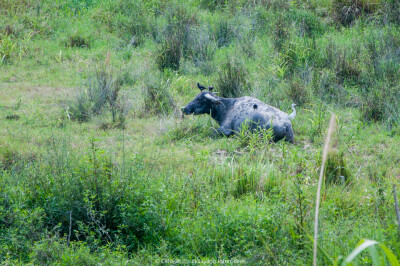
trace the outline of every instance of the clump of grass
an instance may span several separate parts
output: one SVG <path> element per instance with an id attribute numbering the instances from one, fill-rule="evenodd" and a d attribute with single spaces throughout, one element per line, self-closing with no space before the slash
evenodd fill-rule
<path id="1" fill-rule="evenodd" d="M 117 0 L 103 5 L 96 10 L 92 16 L 94 20 L 99 21 L 106 26 L 107 30 L 118 35 L 131 45 L 137 47 L 143 43 L 147 33 L 150 31 L 150 21 L 151 17 L 146 15 L 146 13 L 150 12 L 150 8 L 142 1 L 127 1 Z"/>
<path id="2" fill-rule="evenodd" d="M 91 40 L 87 37 L 76 33 L 75 34 L 69 35 L 67 40 L 65 43 L 65 47 L 69 47 L 84 48 L 90 48 L 91 44 Z"/>
<path id="3" fill-rule="evenodd" d="M 257 124 L 251 121 L 247 121 L 247 122 L 242 124 L 239 132 L 235 136 L 236 142 L 237 140 L 239 148 L 245 148 L 252 153 L 260 150 L 264 150 L 268 144 L 272 141 L 273 137 L 273 129 L 266 129 L 262 128 Z"/>
<path id="4" fill-rule="evenodd" d="M 174 142 L 182 140 L 205 141 L 209 141 L 209 139 L 218 136 L 217 133 L 212 130 L 213 124 L 211 117 L 202 116 L 204 117 L 199 117 L 195 119 L 190 119 L 190 117 L 185 117 L 181 120 L 174 123 L 174 124 L 170 125 L 165 135 L 167 136 L 169 142 Z"/>
<path id="5" fill-rule="evenodd" d="M 363 93 L 362 100 L 361 110 L 362 118 L 367 121 L 379 122 L 383 122 L 390 126 L 397 125 L 400 118 L 400 106 L 397 100 L 400 97 L 399 88 L 398 86 L 390 87 L 384 84 L 379 84 L 374 88 L 369 91 Z"/>
<path id="6" fill-rule="evenodd" d="M 221 17 L 217 22 L 215 26 L 214 32 L 215 39 L 218 47 L 228 46 L 235 36 L 230 21 L 225 17 Z"/>
<path id="7" fill-rule="evenodd" d="M 262 167 L 256 165 L 254 166 L 242 162 L 242 165 L 232 171 L 234 186 L 232 193 L 233 196 L 238 198 L 247 194 L 253 194 L 261 199 L 264 197 L 265 193 L 272 193 L 275 189 L 281 185 L 281 179 L 279 175 L 272 165 L 265 166 L 264 163 Z"/>
<path id="8" fill-rule="evenodd" d="M 310 102 L 311 100 L 311 94 L 306 85 L 298 78 L 293 78 L 295 79 L 291 79 L 290 85 L 288 89 L 288 95 L 292 100 L 295 103 L 299 106 L 303 105 Z"/>
<path id="9" fill-rule="evenodd" d="M 16 162 L 20 161 L 19 160 L 19 155 L 6 146 L 0 146 L 0 168 L 4 170 L 10 170 Z"/>
<path id="10" fill-rule="evenodd" d="M 336 184 L 343 185 L 349 183 L 350 179 L 350 173 L 347 167 L 346 160 L 345 160 L 343 152 L 340 152 L 336 149 L 332 149 L 329 153 L 327 158 L 324 173 L 325 171 L 325 183 L 328 184 Z"/>
<path id="11" fill-rule="evenodd" d="M 11 59 L 14 54 L 16 50 L 17 45 L 16 41 L 11 38 L 11 35 L 7 34 L 1 34 L 0 32 L 0 61 L 1 63 L 7 60 Z"/>
<path id="12" fill-rule="evenodd" d="M 365 14 L 371 14 L 378 10 L 380 6 L 379 1 L 373 0 L 364 1 L 356 0 L 334 0 L 332 4 L 332 8 L 333 20 L 340 25 L 347 26 L 351 25 L 361 16 Z"/>
<path id="13" fill-rule="evenodd" d="M 211 61 L 217 48 L 216 42 L 212 40 L 212 37 L 206 27 L 192 27 L 189 31 L 187 48 L 184 51 L 184 56 L 191 59 L 195 66 L 201 70 L 201 72 L 207 75 L 211 74 L 214 68 L 210 61 Z"/>
<path id="14" fill-rule="evenodd" d="M 81 122 L 89 121 L 92 117 L 101 115 L 105 110 L 110 111 L 112 118 L 112 122 L 115 126 L 122 127 L 124 126 L 126 116 L 129 109 L 126 99 L 122 99 L 119 96 L 122 83 L 120 79 L 116 77 L 112 70 L 108 70 L 104 67 L 97 69 L 94 74 L 89 76 L 86 85 L 81 88 L 75 99 L 68 102 L 67 112 L 71 118 Z"/>
<path id="15" fill-rule="evenodd" d="M 343 86 L 337 83 L 337 78 L 335 74 L 332 70 L 326 68 L 322 70 L 314 72 L 312 82 L 313 92 L 315 96 L 324 101 L 330 103 L 341 103 L 343 104 L 348 102 L 346 102 L 348 95 L 348 93 Z"/>
<path id="16" fill-rule="evenodd" d="M 248 73 L 243 64 L 240 60 L 235 57 L 231 57 L 227 56 L 219 71 L 219 75 L 216 82 L 219 92 L 222 97 L 238 97 L 250 91 L 248 77 Z"/>
<path id="17" fill-rule="evenodd" d="M 277 16 L 274 26 L 273 37 L 274 35 L 273 42 L 276 49 L 276 50 L 281 51 L 284 45 L 284 44 L 290 36 L 290 28 L 286 20 L 285 19 L 284 15 L 283 15 L 279 13 Z"/>
<path id="18" fill-rule="evenodd" d="M 163 43 L 160 49 L 158 50 L 156 60 L 156 64 L 160 70 L 162 70 L 166 68 L 169 68 L 173 70 L 178 70 L 180 67 L 180 62 L 182 55 L 182 46 L 181 41 L 177 35 L 171 35 L 170 38 L 166 39 Z"/>
<path id="19" fill-rule="evenodd" d="M 235 189 L 233 193 L 234 197 L 239 197 L 250 192 L 256 192 L 259 188 L 259 176 L 257 172 L 253 169 L 247 169 L 240 167 L 236 170 L 235 177 Z"/>
<path id="20" fill-rule="evenodd" d="M 172 113 L 175 109 L 175 102 L 169 90 L 170 84 L 169 80 L 165 80 L 160 73 L 157 75 L 148 75 L 145 79 L 144 83 L 142 85 L 142 89 L 144 96 L 144 110 L 146 114 L 161 115 L 166 115 Z"/>
<path id="21" fill-rule="evenodd" d="M 175 5 L 171 4 L 167 10 L 167 25 L 165 30 L 163 36 L 161 47 L 157 52 L 156 59 L 156 64 L 160 70 L 167 68 L 178 70 L 180 66 L 180 61 L 184 50 L 187 50 L 188 44 L 189 29 L 196 23 L 196 16 L 190 14 L 190 12 L 186 6 L 182 4 Z"/>
<path id="22" fill-rule="evenodd" d="M 63 42 L 64 46 L 67 48 L 91 48 L 92 44 L 92 39 L 93 39 L 90 32 L 90 29 L 85 28 L 81 25 L 77 25 L 76 28 L 71 28 L 73 29 L 68 30 Z M 88 28 L 91 25 L 87 25 Z"/>

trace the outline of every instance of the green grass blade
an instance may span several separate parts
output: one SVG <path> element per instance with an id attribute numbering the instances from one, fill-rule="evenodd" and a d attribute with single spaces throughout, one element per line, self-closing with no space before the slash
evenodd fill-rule
<path id="1" fill-rule="evenodd" d="M 368 250 L 371 256 L 373 266 L 374 265 L 380 265 L 379 260 L 379 256 L 377 251 L 375 245 L 371 245 Z"/>
<path id="2" fill-rule="evenodd" d="M 400 264 L 398 260 L 395 255 L 391 252 L 391 250 L 384 245 L 383 244 L 379 244 L 379 245 L 384 251 L 388 259 L 392 266 L 400 266 Z"/>
<path id="3" fill-rule="evenodd" d="M 356 256 L 357 256 L 363 251 L 367 248 L 374 245 L 379 244 L 378 242 L 372 240 L 364 239 L 362 240 L 361 240 L 358 246 L 352 251 L 350 255 L 346 257 L 345 262 L 345 263 L 349 263 L 353 261 Z"/>

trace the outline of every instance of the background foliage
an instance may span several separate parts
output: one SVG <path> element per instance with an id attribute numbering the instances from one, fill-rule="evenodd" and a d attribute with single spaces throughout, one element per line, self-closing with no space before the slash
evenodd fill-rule
<path id="1" fill-rule="evenodd" d="M 30 263 L 47 264 L 140 264 L 157 263 L 164 259 L 242 259 L 251 264 L 311 264 L 312 244 L 306 236 L 312 234 L 317 176 L 328 117 L 335 111 L 339 125 L 336 143 L 328 162 L 320 215 L 319 245 L 333 258 L 348 255 L 362 238 L 373 239 L 400 255 L 400 248 L 393 204 L 392 184 L 399 184 L 400 54 L 400 6 L 397 1 L 316 0 L 312 1 L 257 0 L 253 1 L 188 0 L 137 1 L 85 0 L 3 0 L 0 4 L 0 261 L 6 264 Z M 217 137 L 214 130 L 219 126 L 208 116 L 180 118 L 179 108 L 195 98 L 197 81 L 227 97 L 254 96 L 286 112 L 291 112 L 290 105 L 296 102 L 298 114 L 294 121 L 295 143 L 270 143 L 268 131 L 263 134 L 243 132 L 232 138 Z M 371 259 L 362 253 L 356 263 L 371 263 Z M 330 263 L 321 255 L 319 263 Z"/>

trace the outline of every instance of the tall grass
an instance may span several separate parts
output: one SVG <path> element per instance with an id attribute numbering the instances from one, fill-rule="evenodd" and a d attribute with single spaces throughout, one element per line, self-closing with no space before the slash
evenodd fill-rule
<path id="1" fill-rule="evenodd" d="M 96 70 L 94 74 L 90 75 L 85 86 L 80 89 L 74 100 L 70 100 L 67 104 L 66 111 L 67 115 L 71 118 L 81 122 L 89 121 L 92 117 L 101 115 L 105 112 L 110 111 L 112 120 L 111 123 L 120 127 L 124 127 L 126 117 L 129 110 L 129 106 L 126 99 L 122 99 L 119 96 L 123 80 L 119 77 L 115 77 L 115 74 L 105 66 Z"/>

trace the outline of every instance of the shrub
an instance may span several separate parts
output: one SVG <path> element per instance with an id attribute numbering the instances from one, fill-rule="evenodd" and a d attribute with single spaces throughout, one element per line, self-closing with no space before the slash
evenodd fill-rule
<path id="1" fill-rule="evenodd" d="M 221 66 L 219 71 L 219 75 L 216 82 L 217 86 L 219 92 L 222 97 L 238 97 L 250 91 L 249 87 L 248 77 L 247 79 L 248 74 L 246 70 L 241 61 L 240 61 L 235 57 L 228 57 L 227 55 L 225 62 Z"/>

